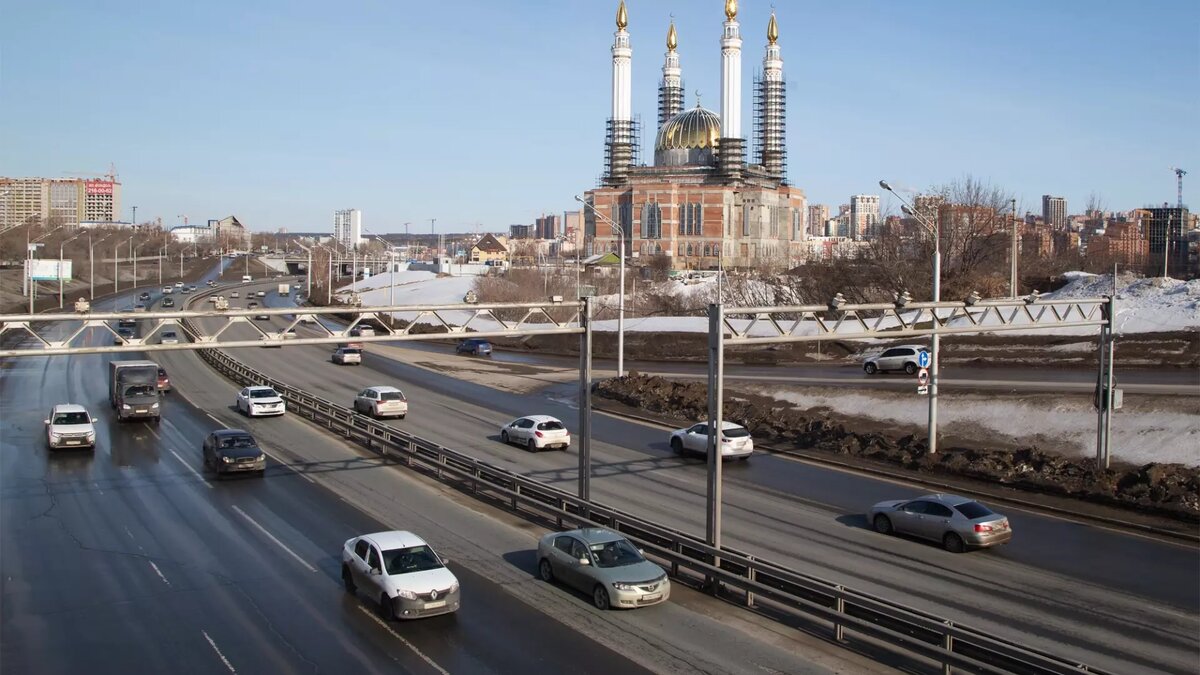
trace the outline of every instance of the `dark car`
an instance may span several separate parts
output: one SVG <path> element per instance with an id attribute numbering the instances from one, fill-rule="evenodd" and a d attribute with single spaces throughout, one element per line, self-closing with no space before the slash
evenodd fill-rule
<path id="1" fill-rule="evenodd" d="M 175 303 L 173 298 L 167 297 L 162 300 L 162 308 L 171 308 L 175 307 Z"/>
<path id="2" fill-rule="evenodd" d="M 486 340 L 480 339 L 467 339 L 461 341 L 456 348 L 456 354 L 460 354 L 464 353 L 476 356 L 490 356 L 492 353 L 492 344 Z"/>
<path id="3" fill-rule="evenodd" d="M 118 320 L 118 328 L 137 328 L 137 320 L 130 318 L 123 318 Z"/>
<path id="4" fill-rule="evenodd" d="M 170 392 L 173 388 L 165 368 L 160 367 L 158 368 L 157 383 L 157 387 L 159 391 L 166 392 Z"/>
<path id="5" fill-rule="evenodd" d="M 211 432 L 203 443 L 202 454 L 205 468 L 214 471 L 218 477 L 234 473 L 255 473 L 261 477 L 264 473 L 266 456 L 252 435 L 248 432 L 238 429 L 221 429 Z"/>
<path id="6" fill-rule="evenodd" d="M 151 296 L 149 292 L 143 292 L 138 295 L 139 300 L 145 301 L 149 301 L 151 298 Z"/>
<path id="7" fill-rule="evenodd" d="M 114 344 L 123 344 L 123 341 L 133 339 L 135 335 L 134 329 L 126 327 L 119 327 L 114 338 Z"/>

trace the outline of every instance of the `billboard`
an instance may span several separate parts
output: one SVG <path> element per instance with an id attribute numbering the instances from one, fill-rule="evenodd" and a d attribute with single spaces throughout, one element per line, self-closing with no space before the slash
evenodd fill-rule
<path id="1" fill-rule="evenodd" d="M 56 259 L 44 260 L 33 260 L 27 259 L 24 264 L 27 277 L 35 282 L 56 281 L 60 280 L 60 265 L 61 267 L 61 279 L 65 282 L 72 281 L 72 260 L 66 260 L 60 261 Z"/>
<path id="2" fill-rule="evenodd" d="M 85 192 L 89 195 L 112 195 L 114 191 L 114 183 L 110 181 L 94 180 L 85 180 Z"/>

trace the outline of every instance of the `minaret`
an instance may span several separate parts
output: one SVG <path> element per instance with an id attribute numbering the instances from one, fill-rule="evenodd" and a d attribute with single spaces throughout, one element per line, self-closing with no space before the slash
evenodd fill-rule
<path id="1" fill-rule="evenodd" d="M 628 19 L 625 1 L 621 0 L 616 15 L 616 30 L 612 50 L 612 115 L 608 122 L 606 145 L 606 171 L 608 183 L 615 184 L 623 182 L 634 160 L 636 135 L 631 113 L 631 56 L 630 37 L 627 31 Z"/>
<path id="2" fill-rule="evenodd" d="M 683 111 L 684 101 L 683 86 L 677 50 L 677 33 L 672 19 L 669 29 L 666 42 L 667 50 L 662 71 L 663 76 L 659 91 L 659 101 L 658 124 L 659 129 L 674 116 Z"/>
<path id="3" fill-rule="evenodd" d="M 721 96 L 721 137 L 718 142 L 719 169 L 728 179 L 739 180 L 741 176 L 744 154 L 744 141 L 741 128 L 741 41 L 737 13 L 737 0 L 726 0 L 725 7 L 726 20 L 721 41 L 722 51 Z"/>
<path id="4" fill-rule="evenodd" d="M 762 166 L 768 175 L 783 182 L 786 178 L 786 151 L 785 134 L 786 98 L 781 51 L 778 43 L 778 27 L 774 12 L 772 12 L 767 31 L 767 43 L 761 79 L 756 80 L 755 117 L 756 163 Z"/>

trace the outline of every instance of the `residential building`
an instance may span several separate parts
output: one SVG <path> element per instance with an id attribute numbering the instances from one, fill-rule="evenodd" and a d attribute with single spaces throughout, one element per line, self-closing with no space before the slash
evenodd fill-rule
<path id="1" fill-rule="evenodd" d="M 877 236 L 878 232 L 880 197 L 876 195 L 855 195 L 851 197 L 850 208 L 850 218 L 851 236 L 857 239 L 870 238 Z"/>
<path id="2" fill-rule="evenodd" d="M 207 221 L 209 230 L 212 234 L 212 240 L 219 246 L 225 249 L 249 250 L 251 243 L 251 234 L 237 218 L 232 215 L 219 220 L 211 219 Z"/>
<path id="3" fill-rule="evenodd" d="M 926 227 L 936 224 L 938 216 L 939 210 L 945 202 L 945 197 L 941 195 L 916 195 L 913 200 L 913 206 L 914 216 L 919 222 L 924 221 Z"/>
<path id="4" fill-rule="evenodd" d="M 1067 201 L 1065 197 L 1057 197 L 1049 195 L 1043 195 L 1042 200 L 1042 217 L 1044 222 L 1055 229 L 1062 229 L 1066 228 L 1068 223 L 1067 206 Z"/>
<path id="5" fill-rule="evenodd" d="M 346 209 L 335 211 L 333 230 L 333 238 L 347 249 L 355 249 L 363 243 L 361 213 L 360 209 Z"/>
<path id="6" fill-rule="evenodd" d="M 814 237 L 826 236 L 825 227 L 826 223 L 829 219 L 829 206 L 822 204 L 809 204 L 807 211 L 807 227 L 809 236 Z"/>
<path id="7" fill-rule="evenodd" d="M 1115 263 L 1129 267 L 1141 267 L 1149 261 L 1150 242 L 1143 234 L 1138 222 L 1121 221 L 1109 223 L 1103 236 L 1094 237 L 1089 242 L 1087 253 L 1089 259 L 1098 259 L 1108 263 Z"/>
<path id="8" fill-rule="evenodd" d="M 564 241 L 564 252 L 573 253 L 583 247 L 584 220 L 582 211 L 568 211 L 563 214 L 562 224 Z"/>
<path id="9" fill-rule="evenodd" d="M 510 225 L 509 232 L 509 237 L 512 239 L 530 239 L 535 238 L 535 225 L 519 224 Z"/>
<path id="10" fill-rule="evenodd" d="M 555 215 L 545 215 L 535 219 L 535 238 L 545 240 L 549 240 L 556 239 L 559 234 L 559 217 Z"/>
<path id="11" fill-rule="evenodd" d="M 80 222 L 116 222 L 120 220 L 120 205 L 121 185 L 111 174 L 108 180 L 35 178 L 12 178 L 0 177 L 0 230 L 22 224 L 33 218 L 41 218 L 70 229 L 77 227 Z"/>
<path id="12" fill-rule="evenodd" d="M 471 246 L 469 253 L 469 259 L 470 263 L 483 264 L 508 261 L 508 249 L 494 235 L 487 233 Z"/>
<path id="13" fill-rule="evenodd" d="M 1185 227 L 1192 222 L 1188 208 L 1163 206 L 1143 209 L 1149 217 L 1142 217 L 1142 231 L 1149 240 L 1148 262 L 1156 274 L 1161 274 L 1166 257 L 1166 268 L 1168 276 L 1183 275 L 1188 271 L 1188 246 Z"/>

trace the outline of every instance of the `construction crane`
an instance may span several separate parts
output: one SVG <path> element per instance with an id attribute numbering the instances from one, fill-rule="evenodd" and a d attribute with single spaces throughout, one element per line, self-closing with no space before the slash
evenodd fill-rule
<path id="1" fill-rule="evenodd" d="M 188 216 L 186 215 L 181 214 L 176 216 L 178 218 L 182 218 L 184 226 L 188 226 Z"/>
<path id="2" fill-rule="evenodd" d="M 116 183 L 119 177 L 114 163 L 111 163 L 107 173 L 89 172 L 82 172 L 78 171 L 72 172 L 63 172 L 63 175 L 76 176 L 91 176 L 103 178 L 110 182 Z"/>
<path id="3" fill-rule="evenodd" d="M 1182 209 L 1183 176 L 1187 175 L 1187 171 L 1180 168 L 1173 167 L 1169 168 L 1177 175 L 1177 208 Z"/>

